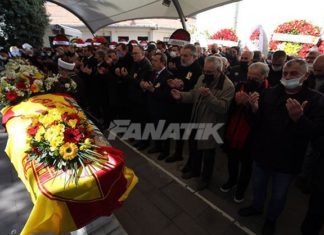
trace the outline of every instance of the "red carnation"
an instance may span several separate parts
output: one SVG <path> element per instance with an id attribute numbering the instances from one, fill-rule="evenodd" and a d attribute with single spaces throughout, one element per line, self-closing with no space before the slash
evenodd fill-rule
<path id="1" fill-rule="evenodd" d="M 25 83 L 23 82 L 19 82 L 16 84 L 16 88 L 20 90 L 25 89 L 27 88 Z"/>
<path id="2" fill-rule="evenodd" d="M 12 102 L 16 100 L 18 95 L 17 94 L 15 91 L 9 91 L 6 95 L 6 97 L 8 100 Z"/>
<path id="3" fill-rule="evenodd" d="M 64 140 L 65 142 L 76 143 L 80 142 L 80 141 L 82 137 L 82 136 L 79 130 L 74 128 L 67 128 L 64 133 Z"/>
<path id="4" fill-rule="evenodd" d="M 37 125 L 36 123 L 36 125 L 32 127 L 27 130 L 27 133 L 32 136 L 35 136 L 38 130 L 41 125 L 39 122 Z"/>

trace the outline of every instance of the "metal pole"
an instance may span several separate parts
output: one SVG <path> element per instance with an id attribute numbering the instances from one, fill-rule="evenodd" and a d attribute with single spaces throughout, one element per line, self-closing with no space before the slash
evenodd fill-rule
<path id="1" fill-rule="evenodd" d="M 182 24 L 183 29 L 187 30 L 186 23 L 186 19 L 184 15 L 181 7 L 178 0 L 172 0 L 173 3 L 177 11 Z"/>
<path id="2" fill-rule="evenodd" d="M 234 22 L 234 31 L 236 32 L 238 20 L 239 7 L 239 3 L 238 1 L 235 5 L 235 9 Z"/>

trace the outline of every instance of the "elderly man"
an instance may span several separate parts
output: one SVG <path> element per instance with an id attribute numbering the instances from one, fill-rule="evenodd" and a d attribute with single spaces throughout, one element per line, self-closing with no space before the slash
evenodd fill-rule
<path id="1" fill-rule="evenodd" d="M 225 193 L 230 191 L 236 184 L 237 186 L 234 195 L 234 202 L 239 203 L 243 202 L 245 192 L 250 180 L 252 169 L 252 161 L 250 153 L 250 145 L 249 136 L 252 128 L 253 120 L 252 106 L 254 98 L 258 98 L 258 94 L 268 87 L 267 77 L 269 72 L 269 68 L 267 64 L 259 62 L 257 62 L 250 65 L 248 71 L 248 80 L 245 82 L 237 85 L 235 99 L 231 106 L 225 134 L 225 149 L 227 153 L 229 178 L 225 184 L 221 186 L 220 190 Z M 241 169 L 239 172 L 239 167 L 241 164 Z"/>
<path id="2" fill-rule="evenodd" d="M 222 60 L 215 56 L 210 56 L 206 58 L 204 66 L 204 74 L 200 76 L 194 89 L 188 92 L 181 92 L 175 89 L 171 90 L 171 94 L 175 99 L 185 103 L 193 103 L 191 118 L 191 123 L 221 123 L 225 121 L 224 117 L 228 110 L 235 91 L 233 84 L 222 72 Z M 197 190 L 201 190 L 207 187 L 212 176 L 215 155 L 216 141 L 211 135 L 207 140 L 195 140 L 195 133 L 192 133 L 189 144 L 190 150 L 190 155 L 187 165 L 190 166 L 190 171 L 183 174 L 183 178 L 188 179 L 192 177 L 197 177 L 202 176 L 197 186 Z M 201 169 L 202 163 L 203 164 L 202 171 Z"/>
<path id="3" fill-rule="evenodd" d="M 313 71 L 313 64 L 316 58 L 321 54 L 318 50 L 314 49 L 311 49 L 306 55 L 305 59 L 308 65 L 309 70 L 312 71 Z"/>
<path id="4" fill-rule="evenodd" d="M 176 64 L 176 70 L 171 71 L 176 79 L 170 80 L 169 85 L 171 88 L 175 88 L 186 92 L 192 90 L 196 84 L 198 79 L 202 72 L 202 70 L 197 60 L 197 51 L 195 46 L 191 44 L 187 44 L 181 49 L 179 61 Z M 192 104 L 180 104 L 176 103 L 170 106 L 171 121 L 177 123 L 185 123 L 189 121 L 192 108 Z M 183 150 L 184 140 L 176 140 L 175 153 L 165 160 L 170 163 L 183 160 Z M 186 167 L 184 167 L 183 171 L 186 171 Z"/>
<path id="5" fill-rule="evenodd" d="M 307 82 L 308 87 L 316 90 L 322 93 L 324 93 L 324 55 L 319 55 L 314 61 L 313 66 L 313 70 L 311 73 Z"/>
<path id="6" fill-rule="evenodd" d="M 283 76 L 281 80 L 281 85 L 265 90 L 260 97 L 260 102 L 256 102 L 252 105 L 257 112 L 253 136 L 251 153 L 255 161 L 254 164 L 252 181 L 253 185 L 253 201 L 251 206 L 240 210 L 239 213 L 242 216 L 249 216 L 262 214 L 267 194 L 267 189 L 270 178 L 272 181 L 272 191 L 265 222 L 263 229 L 263 234 L 275 234 L 276 221 L 285 207 L 287 194 L 290 185 L 294 178 L 300 171 L 307 146 L 311 138 L 320 133 L 323 133 L 324 115 L 324 107 L 323 96 L 319 93 L 308 88 L 302 85 L 308 76 L 308 68 L 307 64 L 304 60 L 294 59 L 285 64 L 283 70 Z"/>

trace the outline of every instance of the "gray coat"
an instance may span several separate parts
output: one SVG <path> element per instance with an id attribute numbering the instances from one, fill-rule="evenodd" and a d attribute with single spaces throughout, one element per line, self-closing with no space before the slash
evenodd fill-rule
<path id="1" fill-rule="evenodd" d="M 208 87 L 203 81 L 205 75 L 201 75 L 198 80 L 193 90 L 186 92 L 181 92 L 182 98 L 181 102 L 188 103 L 193 103 L 193 107 L 191 117 L 191 123 L 209 123 L 213 124 L 224 123 L 226 119 L 226 115 L 229 109 L 230 103 L 234 96 L 235 90 L 233 83 L 225 76 L 225 77 L 214 80 Z M 197 146 L 199 150 L 207 149 L 211 149 L 217 147 L 217 143 L 214 136 L 210 135 L 208 139 L 202 140 L 198 140 Z M 201 87 L 207 87 L 211 90 L 212 95 L 205 97 L 201 96 L 198 90 Z M 208 134 L 205 132 L 205 136 Z"/>

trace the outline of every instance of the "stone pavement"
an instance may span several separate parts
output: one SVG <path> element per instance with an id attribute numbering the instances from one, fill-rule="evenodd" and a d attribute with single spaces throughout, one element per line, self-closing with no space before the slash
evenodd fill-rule
<path id="1" fill-rule="evenodd" d="M 185 180 L 181 179 L 181 174 L 180 170 L 183 166 L 186 160 L 176 163 L 167 163 L 157 160 L 157 154 L 149 154 L 137 151 L 127 142 L 116 140 L 111 142 L 112 146 L 123 150 L 126 156 L 126 164 L 133 169 L 139 178 L 139 183 L 126 202 L 123 207 L 115 212 L 117 218 L 129 235 L 150 235 L 154 234 L 169 235 L 189 234 L 196 235 L 214 235 L 223 234 L 229 235 L 252 234 L 260 234 L 264 220 L 264 216 L 260 216 L 249 218 L 242 218 L 238 216 L 237 212 L 239 208 L 250 205 L 251 199 L 251 189 L 248 190 L 246 201 L 241 204 L 234 203 L 232 192 L 228 193 L 222 193 L 219 189 L 220 185 L 226 181 L 227 170 L 226 163 L 226 158 L 220 149 L 217 152 L 213 180 L 211 186 L 207 189 L 200 192 L 194 192 L 195 179 Z M 288 197 L 288 202 L 286 208 L 278 222 L 277 235 L 296 235 L 300 234 L 300 226 L 305 214 L 308 203 L 308 196 L 303 194 L 292 184 Z M 324 228 L 320 234 L 324 235 Z"/>

